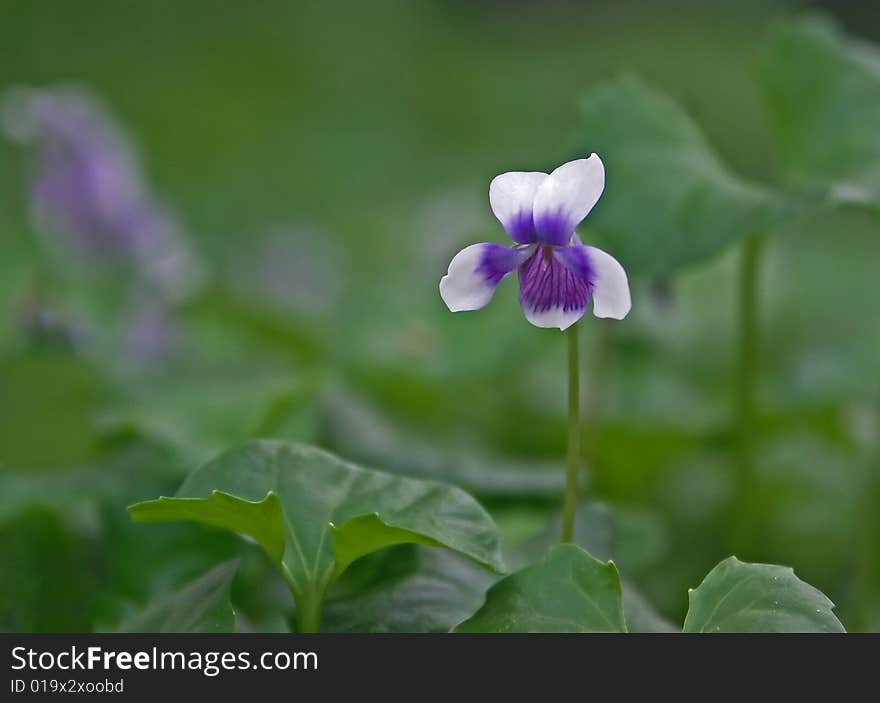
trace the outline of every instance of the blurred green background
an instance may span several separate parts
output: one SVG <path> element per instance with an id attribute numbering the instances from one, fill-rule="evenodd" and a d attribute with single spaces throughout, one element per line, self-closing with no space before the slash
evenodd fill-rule
<path id="1" fill-rule="evenodd" d="M 152 188 L 176 210 L 203 271 L 201 286 L 160 320 L 171 342 L 154 355 L 132 336 L 132 296 L 124 274 L 82 264 L 37 231 L 27 214 L 28 149 L 0 143 L 0 630 L 108 629 L 149 600 L 234 554 L 244 559 L 233 596 L 250 627 L 276 628 L 287 596 L 257 552 L 224 535 L 191 525 L 149 527 L 129 525 L 126 504 L 173 492 L 185 473 L 224 448 L 250 436 L 280 436 L 313 443 L 377 468 L 449 480 L 473 492 L 489 507 L 510 546 L 535 537 L 558 510 L 564 448 L 565 345 L 559 332 L 532 328 L 521 316 L 513 282 L 502 284 L 491 306 L 475 314 L 451 315 L 440 300 L 436 286 L 454 252 L 471 242 L 505 240 L 487 205 L 488 181 L 507 170 L 548 170 L 580 153 L 578 103 L 591 85 L 632 72 L 681 102 L 732 170 L 756 183 L 770 182 L 777 165 L 765 112 L 752 78 L 755 54 L 772 22 L 813 6 L 790 2 L 541 2 L 406 0 L 224 4 L 196 1 L 41 3 L 7 0 L 0 6 L 0 88 L 76 83 L 96 94 L 133 137 Z M 759 501 L 749 508 L 749 534 L 739 535 L 733 493 L 732 402 L 736 389 L 736 250 L 662 280 L 633 278 L 634 312 L 622 323 L 585 318 L 585 499 L 608 506 L 590 513 L 623 574 L 662 615 L 679 624 L 687 607 L 686 591 L 724 556 L 785 564 L 831 597 L 849 630 L 880 630 L 878 387 L 877 223 L 857 212 L 835 212 L 782 231 L 770 242 L 763 272 L 758 437 L 755 451 Z M 856 3 L 827 6 L 852 33 L 880 36 Z M 615 162 L 606 160 L 609 193 L 615 186 Z M 644 238 L 651 239 L 651 212 L 644 212 Z"/>

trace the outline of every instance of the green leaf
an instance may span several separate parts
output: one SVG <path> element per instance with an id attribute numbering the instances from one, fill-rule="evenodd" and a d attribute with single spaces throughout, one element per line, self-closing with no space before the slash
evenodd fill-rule
<path id="1" fill-rule="evenodd" d="M 554 547 L 543 560 L 505 577 L 489 590 L 485 604 L 470 618 L 455 628 L 458 632 L 625 632 L 620 579 L 613 562 L 600 562 L 575 545 L 562 544 Z"/>
<path id="2" fill-rule="evenodd" d="M 604 560 L 612 558 L 612 551 L 616 551 L 615 558 L 619 558 L 625 546 L 622 542 L 629 541 L 650 542 L 641 535 L 627 538 L 625 532 L 626 522 L 620 512 L 613 513 L 609 507 L 602 503 L 590 503 L 577 506 L 573 543 L 600 559 Z M 664 619 L 635 587 L 624 581 L 622 585 L 623 605 L 627 630 L 631 632 L 672 632 L 680 630 Z M 506 554 L 508 563 L 518 568 L 537 561 L 558 541 L 561 528 L 561 514 L 554 516 L 546 528 L 536 535 L 516 545 Z M 656 531 L 658 526 L 652 524 L 651 528 Z"/>
<path id="3" fill-rule="evenodd" d="M 431 549 L 414 545 L 402 545 L 371 555 L 355 563 L 331 589 L 325 606 L 322 629 L 332 632 L 378 632 L 445 633 L 477 610 L 484 601 L 487 589 L 497 580 L 497 576 L 468 559 L 448 550 Z"/>
<path id="4" fill-rule="evenodd" d="M 230 587 L 238 566 L 237 560 L 218 566 L 186 586 L 161 598 L 146 608 L 143 612 L 129 620 L 119 628 L 119 632 L 142 633 L 226 633 L 235 631 L 235 617 L 230 601 Z"/>
<path id="5" fill-rule="evenodd" d="M 284 517 L 278 496 L 271 490 L 262 501 L 249 501 L 218 491 L 213 491 L 209 498 L 170 498 L 164 497 L 130 506 L 129 510 L 134 520 L 144 523 L 149 523 L 190 520 L 225 529 L 249 536 L 259 543 L 274 560 L 280 561 L 284 552 Z"/>
<path id="6" fill-rule="evenodd" d="M 391 526 L 383 522 L 377 513 L 352 517 L 339 527 L 331 524 L 337 575 L 342 573 L 353 561 L 363 556 L 388 546 L 409 543 L 437 547 L 443 547 L 442 543 L 413 531 Z"/>
<path id="7" fill-rule="evenodd" d="M 782 178 L 787 185 L 805 188 L 820 186 L 832 200 L 877 205 L 880 200 L 880 84 L 880 51 L 868 43 L 848 38 L 831 23 L 814 17 L 779 25 L 767 46 L 758 67 L 757 76 L 762 88 L 781 163 Z"/>
<path id="8" fill-rule="evenodd" d="M 302 613 L 320 606 L 327 586 L 356 558 L 389 545 L 410 542 L 447 547 L 499 572 L 503 569 L 497 531 L 488 513 L 470 496 L 460 489 L 438 483 L 405 478 L 355 466 L 317 448 L 271 440 L 252 441 L 224 454 L 190 474 L 175 498 L 163 498 L 131 506 L 132 518 L 143 521 L 192 520 L 246 534 L 257 540 L 281 567 Z"/>
<path id="9" fill-rule="evenodd" d="M 684 632 L 808 633 L 827 632 L 845 632 L 843 626 L 832 612 L 834 605 L 823 593 L 797 578 L 791 568 L 775 565 L 744 563 L 732 556 L 717 565 L 706 577 L 698 588 L 689 591 L 689 608 L 684 625 Z"/>
<path id="10" fill-rule="evenodd" d="M 679 268 L 713 258 L 746 236 L 766 227 L 779 216 L 777 199 L 768 191 L 736 176 L 719 160 L 696 123 L 675 101 L 631 76 L 602 84 L 586 95 L 581 104 L 581 126 L 578 147 L 583 153 L 597 152 L 606 164 L 607 180 L 604 196 L 583 227 L 582 239 L 591 244 L 595 233 L 631 274 L 667 275 Z"/>

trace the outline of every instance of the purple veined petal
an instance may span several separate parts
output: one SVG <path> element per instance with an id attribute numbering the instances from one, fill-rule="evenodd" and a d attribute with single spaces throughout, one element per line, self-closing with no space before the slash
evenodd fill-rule
<path id="1" fill-rule="evenodd" d="M 536 237 L 532 214 L 533 201 L 538 188 L 548 178 L 547 174 L 540 172 L 508 172 L 495 177 L 490 184 L 489 197 L 493 212 L 513 241 L 522 244 L 529 244 L 536 241 Z"/>
<path id="2" fill-rule="evenodd" d="M 593 247 L 576 244 L 556 250 L 556 254 L 559 259 L 570 271 L 589 282 L 592 291 L 593 305 L 593 312 L 596 317 L 622 319 L 627 315 L 631 307 L 631 299 L 627 276 L 619 262 L 603 250 Z"/>
<path id="3" fill-rule="evenodd" d="M 592 291 L 589 279 L 574 272 L 561 262 L 557 252 L 549 247 L 539 246 L 535 251 L 519 268 L 520 292 L 520 302 L 527 320 L 536 327 L 566 329 L 579 320 L 584 314 L 588 306 Z"/>
<path id="4" fill-rule="evenodd" d="M 603 318 L 624 319 L 631 309 L 631 294 L 626 273 L 622 266 L 614 257 L 602 250 L 591 246 L 584 246 L 590 262 L 592 271 L 595 277 L 593 285 L 593 312 L 596 317 Z"/>
<path id="5" fill-rule="evenodd" d="M 439 285 L 441 297 L 451 312 L 478 310 L 488 304 L 493 296 L 498 283 L 524 262 L 536 247 L 509 247 L 494 243 L 481 243 L 468 246 L 457 254 L 450 263 L 447 274 L 441 280 Z"/>
<path id="6" fill-rule="evenodd" d="M 594 266 L 588 252 L 587 247 L 582 245 L 576 235 L 572 239 L 572 245 L 555 249 L 555 253 L 560 262 L 576 275 L 582 278 L 592 286 L 595 284 L 596 274 Z"/>
<path id="7" fill-rule="evenodd" d="M 603 192 L 605 179 L 604 167 L 598 155 L 592 154 L 589 158 L 571 161 L 555 169 L 540 186 L 535 194 L 533 208 L 533 220 L 539 241 L 556 246 L 564 246 L 568 244 L 573 232 L 594 206 Z"/>

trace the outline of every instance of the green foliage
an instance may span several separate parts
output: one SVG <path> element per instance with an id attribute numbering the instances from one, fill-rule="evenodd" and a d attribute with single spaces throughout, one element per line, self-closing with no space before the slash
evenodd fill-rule
<path id="1" fill-rule="evenodd" d="M 103 383 L 97 371 L 89 364 L 65 354 L 44 352 L 31 355 L 14 355 L 0 359 L 0 440 L 0 472 L 21 469 L 37 469 L 46 470 L 87 459 L 91 453 L 99 402 L 103 394 Z"/>
<path id="2" fill-rule="evenodd" d="M 601 562 L 579 547 L 564 544 L 553 547 L 543 559 L 504 578 L 489 589 L 484 605 L 471 617 L 456 628 L 458 632 L 674 632 L 678 629 L 666 620 L 632 587 L 622 587 L 614 562 Z M 730 557 L 715 567 L 697 588 L 689 592 L 690 607 L 684 625 L 684 632 L 753 632 L 757 633 L 844 632 L 843 626 L 832 613 L 833 603 L 821 592 L 797 578 L 791 568 L 762 564 L 749 564 Z"/>
<path id="3" fill-rule="evenodd" d="M 830 204 L 841 202 L 877 207 L 880 202 L 880 105 L 880 53 L 872 44 L 847 37 L 830 22 L 811 17 L 777 26 L 761 57 L 756 73 L 764 98 L 778 151 L 780 176 L 784 184 L 794 188 L 812 190 Z"/>
<path id="4" fill-rule="evenodd" d="M 144 611 L 128 620 L 119 628 L 118 632 L 145 633 L 222 633 L 235 631 L 235 617 L 230 602 L 230 587 L 237 568 L 237 561 L 218 566 L 184 587 L 153 602 Z"/>
<path id="5" fill-rule="evenodd" d="M 454 552 L 409 545 L 401 545 L 366 557 L 354 563 L 330 589 L 324 611 L 322 629 L 332 632 L 447 632 L 475 612 L 482 605 L 487 589 L 498 579 L 497 575 Z"/>
<path id="6" fill-rule="evenodd" d="M 93 627 L 94 594 L 99 581 L 93 540 L 78 539 L 76 530 L 57 514 L 46 508 L 33 507 L 11 519 L 0 521 L 0 565 L 15 565 L 15 568 L 4 568 L 0 580 L 0 631 L 22 632 L 43 631 L 89 631 Z"/>
<path id="7" fill-rule="evenodd" d="M 672 633 L 679 632 L 678 628 L 656 611 L 653 605 L 637 590 L 633 586 L 623 583 L 623 604 L 627 631 L 635 633 Z"/>
<path id="8" fill-rule="evenodd" d="M 246 534 L 256 539 L 279 565 L 294 594 L 301 628 L 315 627 L 327 586 L 355 559 L 389 545 L 405 543 L 427 544 L 453 549 L 493 569 L 502 570 L 499 541 L 492 519 L 469 495 L 452 486 L 406 478 L 363 469 L 317 449 L 284 442 L 263 440 L 250 442 L 224 454 L 193 472 L 180 488 L 177 496 L 133 505 L 130 509 L 133 519 L 147 522 L 192 520 Z"/>
<path id="9" fill-rule="evenodd" d="M 272 559 L 280 561 L 284 553 L 285 543 L 283 511 L 277 494 L 270 490 L 261 501 L 249 501 L 214 489 L 209 498 L 173 498 L 161 497 L 156 500 L 133 505 L 128 509 L 136 521 L 147 523 L 190 520 L 225 529 L 251 537 L 264 548 Z"/>
<path id="10" fill-rule="evenodd" d="M 600 562 L 577 546 L 564 544 L 553 547 L 542 560 L 503 579 L 489 589 L 484 605 L 471 617 L 456 628 L 458 632 L 625 632 L 621 586 L 617 570 L 612 562 Z"/>
<path id="11" fill-rule="evenodd" d="M 734 175 L 720 160 L 692 118 L 670 98 L 632 76 L 602 84 L 588 93 L 581 101 L 580 151 L 599 153 L 607 165 L 606 194 L 585 226 L 584 237 L 588 240 L 594 231 L 606 242 L 630 273 L 659 276 L 671 274 L 679 268 L 711 259 L 749 235 L 764 229 L 783 215 L 782 204 L 772 191 Z"/>
<path id="12" fill-rule="evenodd" d="M 773 565 L 744 563 L 731 556 L 719 564 L 708 574 L 699 587 L 689 592 L 689 609 L 684 625 L 684 632 L 742 632 L 763 633 L 844 632 L 844 628 L 832 612 L 834 604 L 821 592 L 797 578 L 791 568 Z"/>
<path id="13" fill-rule="evenodd" d="M 751 234 L 778 230 L 786 220 L 802 221 L 821 208 L 845 203 L 880 208 L 880 94 L 880 52 L 871 44 L 847 38 L 831 23 L 813 18 L 779 24 L 764 48 L 754 74 L 763 95 L 778 161 L 776 174 L 754 183 L 737 175 L 720 159 L 695 121 L 672 98 L 632 76 L 606 82 L 588 92 L 581 102 L 580 151 L 600 153 L 608 165 L 608 189 L 586 228 L 608 242 L 630 272 L 655 276 L 669 275 L 680 268 L 711 259 Z M 761 184 L 774 181 L 774 188 Z"/>
<path id="14" fill-rule="evenodd" d="M 348 3 L 342 28 L 338 8 L 268 0 L 241 31 L 236 18 L 200 1 L 126 7 L 29 7 L 0 24 L 5 52 L 0 86 L 74 81 L 95 91 L 133 134 L 160 199 L 174 205 L 209 276 L 197 296 L 168 303 L 179 335 L 169 357 L 141 363 L 124 344 L 130 301 L 142 294 L 112 262 L 73 262 L 30 214 L 26 187 L 32 153 L 0 140 L 0 631 L 286 631 L 297 628 L 350 632 L 547 631 L 691 632 L 877 630 L 880 626 L 880 455 L 877 442 L 880 323 L 875 297 L 880 185 L 880 77 L 877 48 L 816 17 L 769 23 L 774 3 L 643 3 L 637 13 L 619 3 L 563 3 L 554 14 L 523 4 L 478 3 L 437 13 L 436 1 Z M 474 315 L 449 316 L 435 286 L 454 252 L 473 241 L 505 241 L 485 199 L 489 179 L 505 170 L 547 169 L 593 150 L 607 165 L 607 189 L 580 234 L 620 258 L 632 281 L 634 310 L 622 326 L 585 319 L 584 470 L 574 546 L 559 546 L 558 500 L 562 486 L 564 361 L 558 335 L 523 323 L 512 280 L 499 287 L 494 304 Z M 728 411 L 737 384 L 733 359 L 736 245 L 757 231 L 773 237 L 765 256 L 752 537 L 731 549 L 733 438 Z M 294 243 L 293 265 L 270 282 L 262 256 L 275 232 Z M 228 37 L 224 52 L 193 52 L 193 37 Z M 163 39 L 146 62 L 131 29 Z M 333 266 L 321 272 L 311 245 L 331 247 Z M 730 551 L 752 562 L 792 564 L 796 570 L 728 559 L 706 573 Z M 561 136 L 574 124 L 578 134 L 570 152 Z M 71 328 L 43 330 L 35 321 L 71 323 Z M 23 318 L 34 300 L 46 318 Z M 328 287 L 338 295 L 319 306 Z"/>

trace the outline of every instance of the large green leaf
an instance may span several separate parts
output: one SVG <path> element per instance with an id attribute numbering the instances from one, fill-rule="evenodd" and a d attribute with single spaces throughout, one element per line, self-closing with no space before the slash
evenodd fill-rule
<path id="1" fill-rule="evenodd" d="M 757 73 L 763 92 L 778 149 L 783 180 L 790 186 L 803 187 L 819 186 L 834 200 L 878 205 L 880 199 L 880 52 L 870 44 L 848 38 L 830 23 L 814 17 L 780 25 L 774 33 L 759 64 Z"/>
<path id="2" fill-rule="evenodd" d="M 845 632 L 843 626 L 831 611 L 834 605 L 823 593 L 797 578 L 791 568 L 775 565 L 744 563 L 732 556 L 720 563 L 708 574 L 699 587 L 689 592 L 689 608 L 684 625 L 684 632 L 804 633 L 809 632 Z"/>
<path id="3" fill-rule="evenodd" d="M 582 238 L 589 244 L 596 233 L 630 273 L 666 275 L 681 267 L 712 258 L 744 237 L 763 229 L 778 216 L 778 199 L 766 190 L 737 177 L 721 162 L 694 121 L 675 101 L 630 76 L 600 85 L 584 97 L 581 106 L 582 119 L 577 147 L 582 151 L 599 153 L 606 165 L 607 177 L 605 195 L 582 228 Z"/>
<path id="4" fill-rule="evenodd" d="M 633 551 L 625 543 L 625 530 L 621 529 L 626 524 L 620 512 L 612 512 L 608 506 L 602 503 L 591 503 L 577 506 L 573 543 L 600 559 L 605 560 L 612 558 L 612 551 L 619 560 L 620 552 Z M 680 630 L 661 616 L 641 593 L 631 584 L 622 581 L 623 605 L 627 630 L 631 632 L 671 632 Z M 506 554 L 508 564 L 516 568 L 538 561 L 558 541 L 561 528 L 561 514 L 554 516 L 546 528 L 536 535 L 512 547 Z M 641 543 L 647 541 L 640 534 L 637 538 Z M 636 541 L 631 536 L 627 541 Z M 656 530 L 656 525 L 650 526 Z"/>
<path id="5" fill-rule="evenodd" d="M 235 631 L 235 617 L 230 601 L 230 587 L 238 566 L 237 560 L 217 567 L 180 589 L 159 599 L 139 614 L 127 621 L 119 628 L 119 632 L 174 633 L 226 633 Z"/>
<path id="6" fill-rule="evenodd" d="M 317 448 L 271 440 L 251 441 L 216 458 L 191 474 L 175 496 L 132 505 L 130 512 L 137 521 L 192 520 L 246 534 L 258 541 L 280 566 L 291 587 L 300 613 L 310 613 L 319 608 L 327 587 L 354 559 L 386 546 L 411 542 L 451 548 L 490 568 L 503 570 L 497 531 L 490 517 L 472 497 L 459 489 L 439 483 L 410 479 L 357 467 Z"/>
<path id="7" fill-rule="evenodd" d="M 562 543 L 553 548 L 543 560 L 505 577 L 489 590 L 485 604 L 471 617 L 456 628 L 456 632 L 625 632 L 620 579 L 616 568 L 612 562 L 599 562 L 578 546 Z"/>

